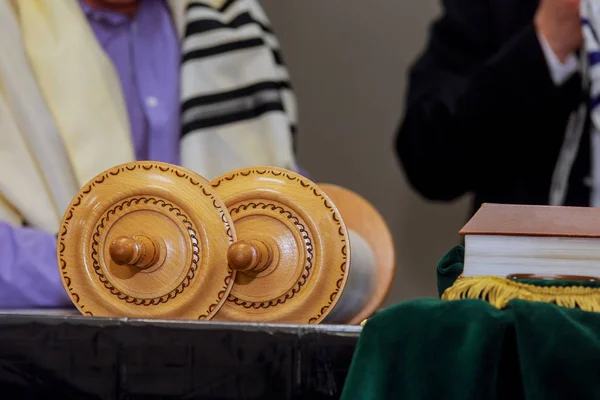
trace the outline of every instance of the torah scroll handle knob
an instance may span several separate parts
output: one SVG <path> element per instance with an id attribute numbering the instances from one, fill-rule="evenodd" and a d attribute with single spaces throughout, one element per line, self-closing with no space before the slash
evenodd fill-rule
<path id="1" fill-rule="evenodd" d="M 234 269 L 241 272 L 249 272 L 251 271 L 257 273 L 266 269 L 269 265 L 272 259 L 271 252 L 268 247 L 262 241 L 256 240 L 241 240 L 230 246 L 227 254 L 229 265 Z"/>
<path id="2" fill-rule="evenodd" d="M 115 239 L 111 244 L 109 249 L 110 257 L 116 264 L 124 266 L 134 266 L 143 269 L 148 268 L 155 264 L 159 257 L 160 249 L 155 240 L 143 235 L 136 235 L 132 236 L 122 236 Z"/>

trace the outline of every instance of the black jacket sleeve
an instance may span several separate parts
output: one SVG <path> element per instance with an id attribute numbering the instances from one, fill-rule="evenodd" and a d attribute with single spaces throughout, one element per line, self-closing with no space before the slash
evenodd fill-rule
<path id="1" fill-rule="evenodd" d="M 507 174 L 511 165 L 520 165 L 515 158 L 528 156 L 523 152 L 513 151 L 518 146 L 533 147 L 536 141 L 544 142 L 548 133 L 543 131 L 523 133 L 518 127 L 523 125 L 521 119 L 533 118 L 528 109 L 558 95 L 532 22 L 518 26 L 508 40 L 495 45 L 498 26 L 494 27 L 495 18 L 486 0 L 444 0 L 444 14 L 432 27 L 427 47 L 410 71 L 404 118 L 396 138 L 396 149 L 409 182 L 423 196 L 432 200 L 452 200 L 468 192 L 477 190 L 482 181 L 498 174 Z M 558 144 L 561 138 L 557 137 L 552 140 Z"/>

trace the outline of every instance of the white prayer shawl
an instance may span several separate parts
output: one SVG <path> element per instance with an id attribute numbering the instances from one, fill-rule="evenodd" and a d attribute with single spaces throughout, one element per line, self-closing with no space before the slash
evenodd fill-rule
<path id="1" fill-rule="evenodd" d="M 582 19 L 584 44 L 583 48 L 584 72 L 582 75 L 586 81 L 590 99 L 589 105 L 590 109 L 591 127 L 592 163 L 591 167 L 592 185 L 593 189 L 591 197 L 591 206 L 600 206 L 600 42 L 599 38 L 600 30 L 600 2 L 596 0 L 583 0 L 581 3 L 581 15 Z"/>
<path id="2" fill-rule="evenodd" d="M 0 0 L 0 221 L 7 221 L 17 226 L 24 224 L 55 234 L 66 207 L 78 189 L 97 174 L 116 165 L 135 160 L 127 115 L 116 72 L 94 36 L 76 0 Z M 182 41 L 181 93 L 182 113 L 181 157 L 183 166 L 211 179 L 232 169 L 254 165 L 268 165 L 296 169 L 292 144 L 296 121 L 295 98 L 290 88 L 288 74 L 279 54 L 279 45 L 269 26 L 269 21 L 256 0 L 170 0 L 171 11 Z"/>
<path id="3" fill-rule="evenodd" d="M 582 26 L 583 44 L 580 55 L 580 60 L 582 83 L 582 89 L 589 92 L 589 101 L 580 105 L 570 116 L 565 133 L 565 136 L 553 174 L 549 200 L 550 205 L 563 205 L 567 194 L 569 177 L 579 149 L 579 145 L 583 133 L 588 112 L 591 118 L 590 136 L 591 144 L 591 178 L 589 183 L 591 187 L 590 205 L 596 207 L 600 206 L 600 41 L 598 37 L 600 30 L 600 0 L 582 0 L 580 4 L 580 11 Z"/>
<path id="4" fill-rule="evenodd" d="M 182 164 L 194 170 L 203 172 L 205 176 L 214 177 L 233 169 L 253 165 L 276 165 L 295 170 L 291 138 L 296 121 L 295 99 L 289 85 L 289 77 L 279 54 L 279 43 L 269 27 L 269 21 L 256 1 L 229 1 L 217 10 L 198 2 L 190 4 L 187 15 L 187 32 L 183 42 L 182 93 L 182 113 L 183 135 L 181 150 Z M 240 120 L 245 120 L 242 135 L 238 124 Z M 224 29 L 214 29 L 215 25 Z"/>

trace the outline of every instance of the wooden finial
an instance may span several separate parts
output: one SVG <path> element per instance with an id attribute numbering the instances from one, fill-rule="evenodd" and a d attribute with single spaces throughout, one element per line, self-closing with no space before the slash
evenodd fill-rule
<path id="1" fill-rule="evenodd" d="M 257 240 L 243 240 L 235 243 L 229 247 L 227 256 L 229 264 L 235 270 L 243 272 L 248 272 L 252 271 L 257 273 L 266 269 L 272 259 L 269 248 L 261 241 Z"/>
<path id="2" fill-rule="evenodd" d="M 57 256 L 61 279 L 67 293 L 81 313 L 87 316 L 200 320 L 211 320 L 226 302 L 235 281 L 236 272 L 227 265 L 227 250 L 238 238 L 226 206 L 206 179 L 192 171 L 170 164 L 151 161 L 137 161 L 116 166 L 99 174 L 82 187 L 67 209 L 62 221 L 57 246 Z"/>
<path id="3" fill-rule="evenodd" d="M 348 232 L 337 209 L 326 195 L 314 183 L 295 172 L 273 167 L 251 167 L 230 172 L 211 181 L 212 186 L 226 205 L 233 221 L 238 241 L 248 241 L 257 248 L 256 239 L 269 249 L 271 260 L 262 272 L 255 272 L 264 265 L 260 262 L 255 267 L 256 259 L 253 249 L 239 244 L 231 246 L 228 252 L 228 262 L 231 269 L 236 269 L 235 283 L 226 302 L 215 316 L 215 320 L 243 322 L 274 322 L 307 324 L 321 323 L 335 307 L 345 287 L 349 274 L 350 252 Z"/>
<path id="4" fill-rule="evenodd" d="M 109 250 L 111 258 L 116 264 L 124 266 L 134 266 L 143 269 L 147 268 L 155 264 L 159 257 L 159 248 L 152 239 L 145 236 L 122 236 L 115 239 L 111 244 Z"/>

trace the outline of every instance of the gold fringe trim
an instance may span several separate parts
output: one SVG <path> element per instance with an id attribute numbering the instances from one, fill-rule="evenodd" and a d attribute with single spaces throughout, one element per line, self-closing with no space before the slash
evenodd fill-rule
<path id="1" fill-rule="evenodd" d="M 505 308 L 508 302 L 515 299 L 538 302 L 553 303 L 560 307 L 581 309 L 585 311 L 600 312 L 600 288 L 576 286 L 538 286 L 519 282 L 509 279 L 490 276 L 482 276 L 457 279 L 454 284 L 443 292 L 442 300 L 481 299 L 500 309 Z"/>

